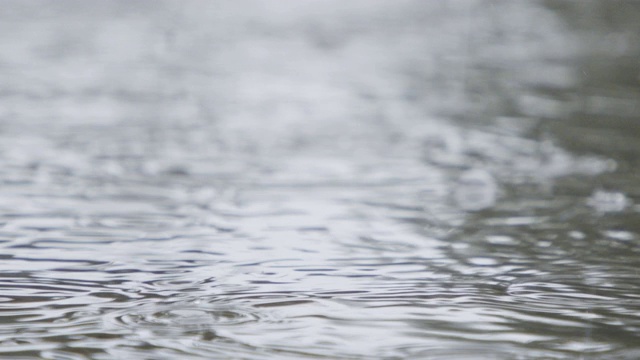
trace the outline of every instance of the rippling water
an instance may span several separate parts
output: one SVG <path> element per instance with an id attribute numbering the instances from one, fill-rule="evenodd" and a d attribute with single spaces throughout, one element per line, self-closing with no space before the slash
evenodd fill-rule
<path id="1" fill-rule="evenodd" d="M 637 146 L 638 122 L 636 111 L 640 66 L 626 60 L 636 53 L 632 2 L 613 10 L 596 2 L 460 2 L 308 1 L 307 6 L 248 0 L 238 4 L 184 2 L 113 2 L 90 8 L 70 0 L 38 7 L 9 1 L 0 44 L 8 51 L 0 57 L 0 97 L 0 355 L 7 358 L 82 359 L 316 358 L 551 359 L 631 359 L 640 357 L 640 285 L 637 267 L 639 251 Z M 616 21 L 598 23 L 605 11 Z"/>

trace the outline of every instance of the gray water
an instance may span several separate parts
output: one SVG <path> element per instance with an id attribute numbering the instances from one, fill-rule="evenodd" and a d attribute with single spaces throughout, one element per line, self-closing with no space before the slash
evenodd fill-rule
<path id="1" fill-rule="evenodd" d="M 70 0 L 51 2 L 4 1 L 0 22 L 0 357 L 10 359 L 534 359 L 634 359 L 640 357 L 640 286 L 638 265 L 640 174 L 637 169 L 640 90 L 639 6 L 632 1 L 335 1 L 134 1 L 88 2 Z"/>

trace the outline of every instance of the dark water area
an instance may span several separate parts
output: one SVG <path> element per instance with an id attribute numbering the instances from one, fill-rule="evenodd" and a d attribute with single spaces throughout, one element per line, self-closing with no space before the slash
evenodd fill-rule
<path id="1" fill-rule="evenodd" d="M 504 0 L 424 1 L 413 0 L 197 1 L 24 2 L 4 1 L 0 21 L 0 359 L 635 359 L 640 357 L 639 205 L 640 3 L 635 1 L 508 1 Z"/>

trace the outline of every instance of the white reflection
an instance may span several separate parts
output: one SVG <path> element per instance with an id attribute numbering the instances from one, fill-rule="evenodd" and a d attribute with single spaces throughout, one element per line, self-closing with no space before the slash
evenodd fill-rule
<path id="1" fill-rule="evenodd" d="M 601 190 L 596 190 L 592 195 L 587 201 L 587 204 L 600 213 L 616 212 L 620 212 L 624 210 L 630 204 L 630 200 L 626 196 L 626 195 L 620 192 L 607 191 Z"/>

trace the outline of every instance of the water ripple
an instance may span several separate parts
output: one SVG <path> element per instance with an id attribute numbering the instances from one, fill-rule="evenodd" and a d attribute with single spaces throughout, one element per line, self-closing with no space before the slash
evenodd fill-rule
<path id="1" fill-rule="evenodd" d="M 11 359 L 413 359 L 639 358 L 640 300 L 637 263 L 640 247 L 637 124 L 633 117 L 636 64 L 630 51 L 638 25 L 624 25 L 634 6 L 622 6 L 595 26 L 585 26 L 604 5 L 577 12 L 579 2 L 557 6 L 541 2 L 502 2 L 498 8 L 485 2 L 365 1 L 269 2 L 241 0 L 214 4 L 123 2 L 69 8 L 68 1 L 33 7 L 8 2 L 0 15 L 0 77 L 0 291 L 0 357 Z M 580 13 L 580 21 L 567 21 L 562 12 Z M 588 28 L 587 45 L 581 45 L 582 27 Z"/>

